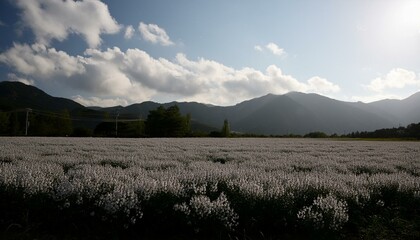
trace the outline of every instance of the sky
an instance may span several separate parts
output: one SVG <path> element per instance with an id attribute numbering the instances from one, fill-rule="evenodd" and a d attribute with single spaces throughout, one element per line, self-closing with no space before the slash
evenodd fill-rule
<path id="1" fill-rule="evenodd" d="M 387 98 L 402 99 L 420 91 L 420 0 L 266 0 L 262 1 L 248 0 L 118 0 L 78 0 L 0 0 L 0 81 L 18 81 L 38 87 L 53 96 L 70 98 L 86 106 L 124 106 L 145 101 L 154 101 L 162 103 L 174 101 L 191 101 L 226 106 L 268 94 L 284 94 L 291 91 L 319 94 L 343 101 L 357 101 L 370 102 Z"/>

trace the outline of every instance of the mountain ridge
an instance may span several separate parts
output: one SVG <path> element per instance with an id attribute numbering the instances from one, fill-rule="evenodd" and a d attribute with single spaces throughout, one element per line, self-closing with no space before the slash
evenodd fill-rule
<path id="1" fill-rule="evenodd" d="M 4 81 L 0 83 L 0 108 L 6 109 L 10 108 L 14 109 L 19 108 L 25 108 L 30 107 L 40 109 L 40 110 L 57 111 L 65 109 L 69 110 L 73 110 L 79 108 L 84 108 L 84 106 L 72 100 L 64 98 L 51 96 L 40 89 L 33 86 L 18 82 L 12 82 Z"/>
<path id="2" fill-rule="evenodd" d="M 241 102 L 231 106 L 218 106 L 195 102 L 180 102 L 158 103 L 151 101 L 132 104 L 128 106 L 100 107 L 85 107 L 69 99 L 53 97 L 35 87 L 13 82 L 0 82 L 0 109 L 23 108 L 29 107 L 55 111 L 67 108 L 68 110 L 77 109 L 101 112 L 106 112 L 110 115 L 123 114 L 145 119 L 150 111 L 160 106 L 168 107 L 177 104 L 182 114 L 191 114 L 192 120 L 216 129 L 221 128 L 224 119 L 228 119 L 232 130 L 238 132 L 271 135 L 302 134 L 315 131 L 320 131 L 330 134 L 342 134 L 359 131 L 370 131 L 382 128 L 394 127 L 420 121 L 420 91 L 403 100 L 382 100 L 371 103 L 353 102 L 347 102 L 334 99 L 313 93 L 290 92 L 282 95 L 269 94 Z"/>

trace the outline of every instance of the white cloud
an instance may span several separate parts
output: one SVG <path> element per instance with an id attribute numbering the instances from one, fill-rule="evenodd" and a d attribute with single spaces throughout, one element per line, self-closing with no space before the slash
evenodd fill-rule
<path id="1" fill-rule="evenodd" d="M 285 53 L 284 49 L 280 48 L 279 46 L 274 43 L 271 42 L 266 45 L 266 48 L 275 55 L 280 56 L 284 55 Z"/>
<path id="2" fill-rule="evenodd" d="M 388 99 L 403 99 L 403 97 L 392 94 L 374 94 L 376 95 L 364 96 L 352 96 L 351 99 L 353 101 L 362 101 L 360 102 L 368 103 L 381 100 Z"/>
<path id="3" fill-rule="evenodd" d="M 53 48 L 48 48 L 44 45 L 40 44 L 26 45 L 28 44 L 18 44 L 14 43 L 14 46 L 5 52 L 0 54 L 0 62 L 4 63 L 14 68 L 18 72 L 27 76 L 32 76 L 38 78 L 51 78 L 61 76 L 68 77 L 77 73 L 81 73 L 85 71 L 84 66 L 77 57 L 70 56 L 65 52 L 57 50 Z"/>
<path id="4" fill-rule="evenodd" d="M 2 26 L 6 26 L 6 24 L 0 20 L 0 28 Z"/>
<path id="5" fill-rule="evenodd" d="M 8 76 L 8 81 L 20 82 L 25 84 L 28 85 L 35 85 L 34 80 L 30 79 L 28 79 L 20 77 L 13 73 L 10 73 L 6 76 Z"/>
<path id="6" fill-rule="evenodd" d="M 255 45 L 254 48 L 254 50 L 261 52 L 263 51 L 263 48 L 259 45 Z"/>
<path id="7" fill-rule="evenodd" d="M 268 50 L 271 53 L 277 56 L 285 56 L 286 54 L 285 50 L 282 48 L 281 48 L 276 44 L 272 42 L 269 43 L 263 47 L 260 45 L 256 45 L 254 46 L 254 50 L 261 52 L 264 52 L 264 50 Z"/>
<path id="8" fill-rule="evenodd" d="M 139 49 L 130 49 L 123 51 L 116 47 L 104 50 L 94 49 L 87 49 L 83 56 L 72 56 L 64 52 L 49 48 L 41 44 L 28 45 L 15 44 L 12 48 L 0 54 L 0 61 L 14 69 L 16 73 L 24 77 L 30 76 L 35 81 L 49 81 L 68 89 L 68 87 L 88 97 L 76 96 L 72 98 L 85 105 L 112 105 L 116 103 L 123 105 L 150 100 L 167 99 L 167 96 L 173 96 L 172 100 L 189 101 L 195 101 L 223 105 L 228 105 L 269 93 L 282 94 L 291 91 L 312 92 L 325 93 L 338 91 L 340 87 L 320 77 L 313 77 L 306 82 L 302 82 L 289 75 L 283 73 L 281 69 L 274 65 L 268 66 L 264 72 L 251 68 L 234 69 L 218 62 L 202 58 L 195 60 L 188 59 L 184 54 L 177 54 L 176 59 L 154 58 L 147 53 Z"/>
<path id="9" fill-rule="evenodd" d="M 133 37 L 135 30 L 133 26 L 132 25 L 128 25 L 130 26 L 127 26 L 124 34 L 124 38 L 127 39 L 131 39 Z"/>
<path id="10" fill-rule="evenodd" d="M 389 73 L 382 77 L 377 78 L 371 81 L 369 85 L 364 86 L 369 90 L 380 93 L 388 89 L 401 89 L 412 86 L 420 86 L 420 79 L 417 78 L 415 72 L 400 68 L 394 68 Z"/>
<path id="11" fill-rule="evenodd" d="M 146 24 L 142 22 L 140 22 L 139 26 L 139 30 L 144 40 L 148 41 L 155 44 L 160 44 L 164 46 L 169 46 L 174 44 L 170 39 L 165 30 L 159 27 L 158 25 L 154 24 Z"/>
<path id="12" fill-rule="evenodd" d="M 340 87 L 339 86 L 334 84 L 323 78 L 316 76 L 314 77 L 313 77 L 308 80 L 309 90 L 312 91 L 320 93 L 326 93 L 328 92 L 335 93 L 340 91 Z"/>
<path id="13" fill-rule="evenodd" d="M 370 102 L 386 99 L 403 99 L 406 93 L 420 90 L 420 80 L 415 72 L 411 71 L 401 68 L 393 68 L 390 72 L 383 76 L 374 79 L 367 85 L 361 85 L 369 93 L 365 96 L 352 96 L 351 100 L 355 101 Z"/>
<path id="14" fill-rule="evenodd" d="M 110 107 L 117 106 L 122 105 L 120 106 L 125 106 L 129 104 L 126 99 L 117 98 L 111 99 L 113 98 L 104 98 L 92 97 L 88 97 L 86 98 L 79 95 L 78 95 L 71 97 L 71 99 L 85 106 L 93 106 Z"/>
<path id="15" fill-rule="evenodd" d="M 100 35 L 104 33 L 107 34 L 113 34 L 119 32 L 120 28 L 116 20 L 112 17 L 106 4 L 98 0 L 80 1 L 35 0 L 28 1 L 26 0 L 18 0 L 14 3 L 22 10 L 21 16 L 24 25 L 32 29 L 38 42 L 47 46 L 54 39 L 60 41 L 65 40 L 69 34 L 74 33 L 82 35 L 90 47 L 96 47 L 100 45 L 102 41 Z"/>

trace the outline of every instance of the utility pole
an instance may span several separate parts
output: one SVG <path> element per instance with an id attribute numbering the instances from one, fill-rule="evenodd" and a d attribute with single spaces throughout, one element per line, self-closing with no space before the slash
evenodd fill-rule
<path id="1" fill-rule="evenodd" d="M 31 113 L 32 109 L 28 108 L 24 109 L 26 110 L 26 125 L 25 132 L 25 136 L 27 136 L 28 132 L 29 125 L 28 116 L 30 111 Z"/>
<path id="2" fill-rule="evenodd" d="M 119 112 L 117 112 L 116 119 L 116 124 L 115 128 L 116 136 L 117 138 L 118 132 L 118 122 Z"/>

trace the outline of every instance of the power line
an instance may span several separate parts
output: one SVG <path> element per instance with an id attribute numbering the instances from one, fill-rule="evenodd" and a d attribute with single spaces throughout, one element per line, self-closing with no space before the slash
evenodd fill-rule
<path id="1" fill-rule="evenodd" d="M 65 120 L 77 121 L 90 122 L 115 122 L 115 119 L 111 119 L 109 115 L 109 119 L 103 114 L 98 113 L 96 114 L 84 114 L 82 115 L 87 115 L 90 117 L 78 116 L 71 116 L 70 112 L 69 115 L 61 113 L 53 112 L 37 109 L 33 109 L 33 108 L 29 111 L 28 111 L 29 107 L 24 109 L 18 109 L 6 111 L 0 111 L 2 113 L 6 113 L 23 112 L 27 113 L 28 119 L 29 121 L 29 112 L 32 114 L 37 115 L 48 117 L 57 118 Z M 144 121 L 137 116 L 139 115 L 131 114 L 119 114 L 118 117 L 117 121 L 120 122 L 135 122 Z M 99 117 L 95 118 L 91 116 L 96 116 L 94 115 L 98 116 Z"/>

